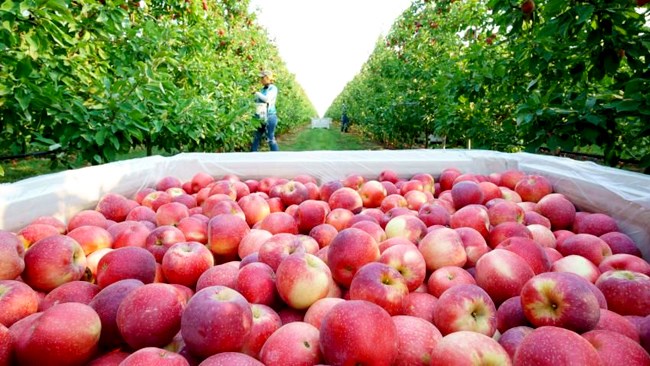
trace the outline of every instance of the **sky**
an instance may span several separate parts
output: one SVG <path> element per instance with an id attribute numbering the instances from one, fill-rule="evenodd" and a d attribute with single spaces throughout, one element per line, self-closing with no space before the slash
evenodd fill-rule
<path id="1" fill-rule="evenodd" d="M 410 4 L 412 0 L 250 0 L 251 11 L 256 11 L 259 24 L 266 29 L 290 72 L 294 74 L 321 117 L 333 101 L 360 70 L 362 66 L 371 54 L 379 37 L 387 34 L 394 22 Z"/>

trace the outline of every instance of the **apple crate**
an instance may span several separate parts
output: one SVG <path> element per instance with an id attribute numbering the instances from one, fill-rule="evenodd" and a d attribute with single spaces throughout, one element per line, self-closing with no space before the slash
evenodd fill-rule
<path id="1" fill-rule="evenodd" d="M 159 364 L 161 356 L 199 360 L 220 356 L 222 364 L 243 364 L 249 351 L 266 364 L 294 364 L 288 361 L 264 362 L 266 357 L 311 357 L 305 364 L 322 363 L 318 353 L 304 352 L 306 342 L 319 347 L 324 361 L 333 365 L 351 361 L 360 364 L 387 364 L 399 357 L 421 357 L 410 349 L 416 348 L 436 365 L 459 364 L 464 357 L 487 355 L 518 365 L 534 364 L 534 357 L 547 358 L 548 353 L 560 353 L 575 364 L 600 364 L 600 355 L 618 360 L 633 352 L 650 360 L 639 344 L 618 333 L 627 343 L 618 340 L 602 353 L 588 343 L 606 344 L 598 333 L 586 334 L 600 323 L 600 314 L 609 314 L 610 327 L 616 325 L 613 315 L 647 315 L 648 276 L 630 271 L 604 271 L 602 300 L 587 285 L 597 286 L 577 275 L 546 270 L 529 247 L 490 250 L 474 262 L 474 275 L 459 266 L 445 264 L 467 253 L 457 240 L 446 240 L 444 235 L 461 237 L 453 228 L 439 228 L 419 237 L 417 250 L 411 245 L 394 246 L 397 257 L 421 250 L 418 281 L 410 281 L 380 260 L 365 260 L 380 253 L 372 236 L 358 229 L 338 230 L 328 247 L 327 264 L 310 254 L 298 253 L 276 261 L 273 268 L 268 260 L 241 266 L 235 261 L 213 265 L 220 254 L 197 242 L 178 243 L 162 254 L 157 248 L 120 247 L 98 260 L 103 272 L 92 272 L 95 283 L 86 281 L 58 282 L 59 263 L 73 262 L 59 276 L 73 273 L 79 280 L 90 267 L 71 260 L 82 248 L 66 235 L 52 235 L 38 242 L 65 240 L 60 251 L 49 251 L 49 244 L 35 244 L 26 252 L 37 265 L 9 268 L 19 274 L 23 281 L 8 280 L 0 282 L 0 298 L 23 287 L 25 302 L 32 305 L 30 312 L 4 305 L 0 315 L 19 314 L 8 320 L 22 323 L 8 330 L 0 325 L 0 351 L 9 338 L 17 364 L 41 364 L 74 356 L 70 364 L 82 364 L 93 357 L 114 356 L 114 351 L 98 352 L 98 343 L 105 347 L 124 340 L 133 352 L 118 349 L 119 357 L 143 357 L 143 364 Z M 336 151 L 232 153 L 222 154 L 190 153 L 169 157 L 153 156 L 46 175 L 0 186 L 0 229 L 16 232 L 40 216 L 53 216 L 69 224 L 75 214 L 85 209 L 90 213 L 110 193 L 131 197 L 171 176 L 187 183 L 200 172 L 216 177 L 235 175 L 242 179 L 289 178 L 308 174 L 322 184 L 358 175 L 370 180 L 389 170 L 406 179 L 425 172 L 436 178 L 449 167 L 463 172 L 486 175 L 515 171 L 546 177 L 556 192 L 564 194 L 580 211 L 605 213 L 615 220 L 619 230 L 632 237 L 647 261 L 650 257 L 650 176 L 599 166 L 593 163 L 524 153 L 513 154 L 476 150 L 388 150 L 384 151 Z M 115 303 L 112 281 L 141 278 L 148 285 L 120 282 L 118 290 L 137 285 L 110 313 L 120 334 L 98 328 L 100 310 L 77 302 L 56 303 L 59 289 L 70 283 L 83 296 L 92 293 L 90 301 Z M 426 283 L 428 299 L 405 307 L 406 299 L 423 285 L 425 266 L 431 280 L 444 266 L 476 278 L 477 283 L 446 287 L 446 283 Z M 262 313 L 264 301 L 255 301 L 265 294 L 268 305 L 279 301 L 274 333 L 253 345 L 249 344 L 253 308 Z M 525 311 L 526 320 L 535 326 L 522 342 L 531 345 L 514 354 L 497 344 L 511 328 L 498 328 L 497 305 L 504 322 L 516 323 Z M 231 232 L 250 230 L 248 222 L 234 215 L 214 215 L 207 224 L 221 223 L 212 234 L 229 241 L 228 250 L 245 248 L 244 240 Z M 236 285 L 199 287 L 200 276 L 211 270 L 236 271 Z M 561 322 L 559 327 L 545 327 L 549 312 L 554 312 L 556 305 L 570 310 L 551 320 Z M 420 221 L 419 236 L 427 225 L 409 214 L 387 220 L 386 229 L 394 222 Z M 166 266 L 166 260 L 193 252 L 202 263 L 182 261 Z M 156 348 L 176 344 L 179 329 L 185 348 L 177 353 Z M 343 290 L 337 286 L 347 287 L 352 301 L 322 297 Z M 355 275 L 345 265 L 335 265 L 343 257 L 360 262 Z M 474 328 L 458 328 L 460 316 L 476 320 Z M 271 283 L 282 301 L 256 286 Z M 158 262 L 167 283 L 153 283 Z M 303 268 L 310 278 L 297 281 L 296 268 Z M 429 321 L 413 316 L 397 316 L 409 308 Z M 37 317 L 28 316 L 47 303 L 53 304 Z M 453 194 L 460 182 L 451 191 L 456 204 L 468 196 Z M 631 331 L 644 343 L 650 334 Z M 542 294 L 550 282 L 558 293 Z M 0 352 L 0 364 L 8 364 L 6 352 Z M 484 217 L 468 204 L 471 212 L 471 218 Z M 1 231 L 10 249 L 12 235 Z M 396 279 L 397 286 L 386 285 L 385 278 Z M 246 293 L 244 280 L 256 285 Z M 444 245 L 455 242 L 455 255 Z M 344 326 L 345 339 L 334 335 Z M 387 296 L 388 287 L 402 296 Z M 495 228 L 478 238 L 491 237 Z M 53 343 L 47 352 L 38 347 Z M 315 301 L 333 301 L 321 307 Z M 312 308 L 317 315 L 306 321 Z M 515 281 L 521 290 L 510 291 Z M 315 240 L 310 249 L 319 250 Z M 37 290 L 44 294 L 40 304 Z M 557 295 L 565 302 L 557 305 Z M 75 322 L 66 321 L 74 313 Z M 536 311 L 543 301 L 546 308 Z"/>
<path id="2" fill-rule="evenodd" d="M 18 230 L 37 216 L 52 215 L 64 220 L 82 209 L 94 208 L 100 197 L 110 191 L 130 197 L 141 188 L 153 186 L 162 177 L 172 175 L 184 182 L 201 170 L 216 177 L 230 174 L 249 179 L 260 179 L 266 176 L 291 178 L 299 174 L 311 174 L 321 183 L 354 174 L 374 179 L 384 169 L 392 169 L 402 177 L 408 177 L 423 172 L 437 176 L 444 168 L 455 167 L 464 172 L 483 174 L 519 169 L 527 173 L 544 175 L 552 182 L 555 191 L 566 195 L 580 210 L 605 213 L 617 220 L 620 230 L 634 239 L 647 261 L 650 257 L 650 176 L 570 159 L 524 153 L 504 153 L 480 150 L 422 150 L 338 151 L 232 153 L 217 154 L 203 153 L 185 153 L 170 157 L 155 156 L 111 163 L 36 177 L 11 184 L 0 185 L 0 228 L 12 231 Z"/>

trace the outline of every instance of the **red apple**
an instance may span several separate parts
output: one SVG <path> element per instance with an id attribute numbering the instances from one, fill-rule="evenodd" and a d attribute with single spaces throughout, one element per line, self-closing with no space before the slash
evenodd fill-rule
<path id="1" fill-rule="evenodd" d="M 476 264 L 476 283 L 490 295 L 495 304 L 499 305 L 506 300 L 511 297 L 519 295 L 525 283 L 535 275 L 528 262 L 516 253 L 503 249 L 494 249 L 481 257 Z"/>
<path id="2" fill-rule="evenodd" d="M 146 223 L 141 221 L 124 221 L 110 226 L 107 230 L 111 234 L 113 238 L 111 247 L 115 249 L 128 246 L 145 248 L 147 239 L 152 230 L 148 227 Z"/>
<path id="3" fill-rule="evenodd" d="M 343 208 L 349 210 L 354 214 L 358 213 L 362 210 L 363 206 L 363 201 L 361 196 L 357 190 L 346 186 L 336 190 L 329 196 L 328 203 L 332 210 L 339 208 Z"/>
<path id="4" fill-rule="evenodd" d="M 611 366 L 618 365 L 635 366 L 650 365 L 650 356 L 639 343 L 634 341 L 623 335 L 609 330 L 593 330 L 582 334 L 582 337 L 588 341 L 597 351 L 602 361 L 602 365 Z"/>
<path id="5" fill-rule="evenodd" d="M 492 248 L 495 248 L 498 244 L 507 239 L 513 237 L 522 237 L 530 239 L 534 239 L 533 238 L 532 234 L 526 225 L 519 223 L 511 221 L 506 221 L 491 228 L 488 235 L 486 237 L 488 245 Z"/>
<path id="6" fill-rule="evenodd" d="M 207 246 L 213 254 L 223 256 L 233 256 L 237 254 L 239 244 L 250 230 L 250 228 L 244 219 L 239 216 L 232 214 L 221 214 L 211 218 L 208 224 L 208 242 Z M 270 214 L 267 218 L 271 216 Z"/>
<path id="7" fill-rule="evenodd" d="M 507 330 L 500 335 L 498 339 L 498 343 L 503 347 L 512 359 L 515 357 L 516 351 L 523 340 L 529 334 L 533 331 L 533 328 L 526 326 L 517 326 Z"/>
<path id="8" fill-rule="evenodd" d="M 86 366 L 113 366 L 118 365 L 125 359 L 130 355 L 130 353 L 119 349 L 114 349 L 114 350 L 98 355 L 91 360 Z"/>
<path id="9" fill-rule="evenodd" d="M 253 320 L 250 333 L 241 349 L 242 352 L 259 360 L 259 355 L 262 348 L 267 339 L 278 329 L 283 325 L 277 312 L 270 307 L 262 304 L 257 304 L 253 303 L 251 306 Z"/>
<path id="10" fill-rule="evenodd" d="M 518 169 L 509 169 L 501 173 L 501 185 L 511 189 L 515 189 L 515 187 L 520 180 L 526 177 L 526 173 Z"/>
<path id="11" fill-rule="evenodd" d="M 377 304 L 387 311 L 391 315 L 398 315 L 402 313 L 404 304 L 404 300 L 409 292 L 404 278 L 397 270 L 383 263 L 377 262 L 372 262 L 364 265 L 357 271 L 352 280 L 349 289 L 349 296 L 351 300 L 365 300 Z"/>
<path id="12" fill-rule="evenodd" d="M 377 243 L 369 234 L 362 230 L 353 228 L 349 228 L 340 231 L 334 238 L 328 247 L 327 262 L 331 270 L 333 279 L 339 284 L 345 287 L 349 287 L 356 272 L 365 264 L 371 262 L 376 261 L 380 255 Z"/>
<path id="13" fill-rule="evenodd" d="M 518 348 L 513 360 L 515 365 L 537 365 L 544 366 L 567 365 L 571 364 L 589 366 L 595 366 L 602 365 L 601 360 L 595 348 L 586 340 L 577 333 L 563 328 L 552 326 L 543 326 L 534 330 L 523 339 Z"/>
<path id="14" fill-rule="evenodd" d="M 601 273 L 597 266 L 583 256 L 577 255 L 568 255 L 553 262 L 551 266 L 550 270 L 554 272 L 568 272 L 576 274 L 584 278 L 593 284 L 597 280 Z"/>
<path id="15" fill-rule="evenodd" d="M 557 193 L 553 193 L 545 196 L 538 201 L 535 210 L 550 220 L 552 229 L 555 230 L 568 229 L 572 227 L 576 213 L 576 209 L 573 203 L 564 195 Z"/>
<path id="16" fill-rule="evenodd" d="M 100 318 L 90 306 L 79 303 L 70 302 L 56 305 L 43 312 L 35 313 L 24 318 L 15 323 L 10 327 L 10 331 L 16 364 L 25 365 L 42 365 L 53 364 L 53 360 L 60 365 L 82 365 L 91 359 L 97 351 L 97 347 L 100 336 L 101 326 Z"/>
<path id="17" fill-rule="evenodd" d="M 67 236 L 71 237 L 80 244 L 86 256 L 99 249 L 112 247 L 113 241 L 113 237 L 106 229 L 95 226 L 81 226 L 67 233 Z"/>
<path id="18" fill-rule="evenodd" d="M 215 354 L 205 359 L 200 365 L 203 366 L 229 366 L 233 365 L 242 366 L 266 366 L 254 358 L 245 354 L 237 352 L 223 352 L 221 353 Z"/>
<path id="19" fill-rule="evenodd" d="M 67 230 L 68 232 L 78 227 L 86 225 L 99 226 L 106 229 L 109 225 L 106 218 L 101 212 L 93 210 L 83 210 L 74 214 L 68 221 Z"/>
<path id="20" fill-rule="evenodd" d="M 119 364 L 121 366 L 138 366 L 149 365 L 172 366 L 189 366 L 188 361 L 180 354 L 157 347 L 144 347 L 132 353 Z"/>
<path id="21" fill-rule="evenodd" d="M 276 288 L 276 275 L 271 267 L 267 264 L 260 262 L 254 262 L 242 267 L 237 275 L 236 280 L 235 289 L 251 303 L 262 304 L 268 306 L 275 306 L 278 299 L 278 292 Z"/>
<path id="22" fill-rule="evenodd" d="M 574 222 L 573 231 L 578 234 L 590 234 L 596 236 L 601 236 L 607 233 L 619 231 L 616 221 L 609 215 L 602 213 L 590 213 L 585 215 L 581 219 Z"/>
<path id="23" fill-rule="evenodd" d="M 497 309 L 497 330 L 502 334 L 511 328 L 519 326 L 531 326 L 530 322 L 527 319 L 524 314 L 520 296 L 515 296 L 508 299 L 499 305 Z"/>
<path id="24" fill-rule="evenodd" d="M 309 199 L 309 193 L 306 186 L 302 183 L 298 181 L 291 180 L 286 183 L 280 186 L 280 197 L 282 201 L 285 206 L 297 205 L 306 200 Z"/>
<path id="25" fill-rule="evenodd" d="M 600 311 L 600 319 L 594 330 L 606 330 L 615 332 L 623 335 L 638 343 L 640 341 L 638 328 L 633 322 L 625 317 L 607 309 L 601 308 Z"/>
<path id="26" fill-rule="evenodd" d="M 190 300 L 182 314 L 181 327 L 181 333 L 189 353 L 200 358 L 205 358 L 220 352 L 240 351 L 251 331 L 253 319 L 251 307 L 244 297 L 235 290 L 222 286 L 211 286 L 198 291 Z"/>
<path id="27" fill-rule="evenodd" d="M 425 203 L 419 208 L 418 213 L 418 218 L 423 221 L 427 227 L 435 225 L 439 225 L 448 226 L 450 221 L 450 214 L 448 210 L 444 207 L 438 204 L 432 202 L 430 203 Z"/>
<path id="28" fill-rule="evenodd" d="M 57 304 L 69 302 L 75 302 L 87 304 L 99 293 L 100 287 L 95 284 L 85 281 L 73 281 L 61 285 L 46 294 L 39 304 L 39 311 L 44 311 Z"/>
<path id="29" fill-rule="evenodd" d="M 489 220 L 491 225 L 495 226 L 503 222 L 510 221 L 518 222 L 519 223 L 523 223 L 524 219 L 524 210 L 517 204 L 511 201 L 502 199 L 496 202 L 488 208 L 488 212 Z"/>
<path id="30" fill-rule="evenodd" d="M 37 292 L 23 282 L 15 280 L 0 280 L 0 310 L 0 324 L 9 327 L 16 322 L 38 311 L 40 298 Z"/>
<path id="31" fill-rule="evenodd" d="M 386 189 L 379 181 L 375 180 L 368 180 L 361 185 L 358 190 L 359 194 L 361 198 L 363 207 L 369 208 L 373 208 L 380 207 L 383 200 L 387 195 Z"/>
<path id="32" fill-rule="evenodd" d="M 12 280 L 17 278 L 21 274 L 25 267 L 24 256 L 25 249 L 20 240 L 11 232 L 0 230 L 0 280 Z"/>
<path id="33" fill-rule="evenodd" d="M 368 301 L 358 300 L 349 300 L 336 305 L 331 309 L 323 319 L 320 330 L 320 347 L 325 361 L 329 364 L 335 365 L 352 364 L 360 364 L 380 366 L 392 365 L 398 355 L 399 338 L 396 327 L 388 313 L 381 307 Z"/>
<path id="34" fill-rule="evenodd" d="M 419 365 L 429 365 L 431 353 L 438 343 L 442 338 L 440 331 L 431 323 L 423 319 L 417 317 L 405 315 L 398 315 L 391 318 L 397 330 L 399 342 L 398 347 L 398 355 L 394 364 L 396 366 Z"/>
<path id="35" fill-rule="evenodd" d="M 188 207 L 181 203 L 177 202 L 171 202 L 161 205 L 156 211 L 156 222 L 157 226 L 170 225 L 177 226 L 181 220 L 190 216 Z"/>
<path id="36" fill-rule="evenodd" d="M 265 230 L 257 229 L 251 229 L 242 239 L 239 244 L 238 249 L 238 254 L 240 258 L 244 258 L 249 255 L 253 253 L 257 253 L 264 242 L 273 236 L 271 233 Z"/>
<path id="37" fill-rule="evenodd" d="M 146 283 L 153 283 L 156 272 L 156 262 L 154 257 L 150 252 L 143 248 L 135 247 L 124 247 L 112 251 L 104 255 L 99 261 L 96 278 L 97 283 L 102 289 L 111 284 L 124 279 L 136 279 Z"/>
<path id="38" fill-rule="evenodd" d="M 503 194 L 501 190 L 498 185 L 493 182 L 489 181 L 482 181 L 478 183 L 481 190 L 483 194 L 483 200 L 481 203 L 485 205 L 488 202 L 494 199 L 502 199 Z"/>
<path id="39" fill-rule="evenodd" d="M 589 331 L 597 325 L 600 315 L 600 308 L 597 298 L 590 289 L 586 280 L 579 276 L 565 272 L 548 272 L 537 275 L 528 281 L 521 290 L 521 302 L 524 313 L 529 322 L 536 327 L 547 326 L 556 326 L 579 332 Z"/>
<path id="40" fill-rule="evenodd" d="M 380 205 L 380 209 L 384 212 L 388 212 L 391 208 L 401 207 L 405 208 L 409 205 L 407 201 L 402 194 L 394 193 L 396 194 L 390 194 L 385 197 L 382 201 Z"/>
<path id="41" fill-rule="evenodd" d="M 323 201 L 309 199 L 300 203 L 296 209 L 295 218 L 300 233 L 307 234 L 315 227 L 325 223 L 327 216 L 330 212 L 330 207 Z"/>
<path id="42" fill-rule="evenodd" d="M 553 192 L 552 184 L 546 176 L 531 174 L 533 175 L 528 175 L 523 178 L 515 185 L 514 190 L 519 194 L 523 201 L 538 202 L 543 197 Z"/>
<path id="43" fill-rule="evenodd" d="M 328 246 L 339 231 L 332 225 L 327 223 L 323 223 L 314 227 L 310 230 L 309 235 L 316 240 L 320 248 Z"/>
<path id="44" fill-rule="evenodd" d="M 207 244 L 207 222 L 203 221 L 196 216 L 192 216 L 181 219 L 177 226 L 177 228 L 182 232 L 184 236 L 186 241 L 198 242 L 202 244 Z"/>
<path id="45" fill-rule="evenodd" d="M 416 215 L 399 215 L 389 220 L 386 224 L 384 230 L 386 234 L 386 238 L 403 237 L 415 244 L 419 243 L 426 233 L 427 227 Z"/>
<path id="46" fill-rule="evenodd" d="M 355 173 L 353 173 L 346 175 L 341 181 L 344 187 L 348 187 L 353 189 L 356 190 L 366 181 L 365 177 L 359 174 Z"/>
<path id="47" fill-rule="evenodd" d="M 86 257 L 81 246 L 72 238 L 61 234 L 57 234 L 40 240 L 35 243 L 26 251 L 24 259 L 25 263 L 25 268 L 21 275 L 23 281 L 36 290 L 47 292 L 65 283 L 81 279 L 85 272 L 86 266 Z"/>
<path id="48" fill-rule="evenodd" d="M 288 305 L 297 309 L 307 309 L 315 302 L 320 299 L 326 297 L 329 291 L 331 282 L 333 281 L 330 269 L 321 259 L 311 254 L 298 252 L 288 256 L 281 261 L 276 271 L 276 285 L 278 293 L 283 301 Z"/>
<path id="49" fill-rule="evenodd" d="M 557 240 L 554 234 L 548 227 L 538 224 L 528 224 L 527 227 L 531 233 L 534 241 L 536 241 L 540 246 L 545 247 L 556 248 L 557 244 Z"/>
<path id="50" fill-rule="evenodd" d="M 145 249 L 154 255 L 156 262 L 161 263 L 164 255 L 170 247 L 177 243 L 187 241 L 182 231 L 176 227 L 171 225 L 163 225 L 155 228 L 150 232 L 145 241 Z"/>
<path id="51" fill-rule="evenodd" d="M 259 261 L 268 265 L 275 271 L 278 267 L 283 259 L 296 252 L 306 252 L 305 248 L 297 235 L 286 233 L 279 233 L 273 235 L 264 242 L 263 242 L 258 251 L 258 259 Z"/>
<path id="52" fill-rule="evenodd" d="M 195 290 L 198 291 L 206 287 L 219 285 L 235 289 L 236 285 L 237 277 L 240 267 L 240 262 L 238 261 L 225 262 L 227 263 L 218 264 L 205 271 L 198 279 Z"/>
<path id="53" fill-rule="evenodd" d="M 192 288 L 194 288 L 199 278 L 203 273 L 214 265 L 214 257 L 208 248 L 204 245 L 198 242 L 180 242 L 171 246 L 164 255 L 162 261 L 162 269 L 165 277 L 169 283 L 180 284 Z"/>
<path id="54" fill-rule="evenodd" d="M 134 349 L 138 349 L 146 347 L 161 347 L 169 344 L 181 327 L 181 318 L 185 304 L 185 300 L 174 286 L 162 283 L 151 283 L 136 287 L 126 295 L 119 305 L 116 317 L 116 323 L 121 335 L 128 345 Z"/>
<path id="55" fill-rule="evenodd" d="M 383 169 L 378 175 L 377 180 L 382 181 L 388 181 L 392 183 L 396 183 L 399 179 L 398 175 L 394 170 L 390 169 Z"/>
<path id="56" fill-rule="evenodd" d="M 467 180 L 456 182 L 451 188 L 451 195 L 453 200 L 454 206 L 457 210 L 468 205 L 473 204 L 482 204 L 484 199 L 483 193 L 478 183 L 473 181 Z"/>
<path id="57" fill-rule="evenodd" d="M 16 237 L 19 239 L 23 246 L 23 249 L 26 249 L 30 247 L 36 242 L 42 239 L 52 236 L 57 235 L 61 235 L 56 227 L 48 224 L 34 223 L 26 226 L 21 229 L 16 233 Z"/>
<path id="58" fill-rule="evenodd" d="M 107 193 L 100 198 L 95 209 L 103 215 L 106 219 L 118 222 L 124 221 L 130 210 L 138 205 L 136 201 L 131 200 L 120 194 L 113 192 Z"/>
<path id="59" fill-rule="evenodd" d="M 612 255 L 611 250 L 605 241 L 596 236 L 589 234 L 576 234 L 565 239 L 557 243 L 556 249 L 564 256 L 566 256 L 574 254 L 583 256 L 597 266 L 608 256 Z"/>
<path id="60" fill-rule="evenodd" d="M 282 233 L 296 234 L 299 232 L 298 228 L 298 224 L 293 216 L 285 212 L 272 212 L 252 228 L 267 230 L 273 234 Z"/>
<path id="61" fill-rule="evenodd" d="M 519 255 L 521 257 L 528 263 L 535 274 L 549 271 L 551 264 L 543 247 L 532 239 L 521 237 L 511 237 L 500 242 L 495 249 L 504 249 Z"/>
<path id="62" fill-rule="evenodd" d="M 339 180 L 333 180 L 322 183 L 320 186 L 321 199 L 327 202 L 332 193 L 340 188 L 344 187 L 343 186 L 342 182 Z"/>
<path id="63" fill-rule="evenodd" d="M 460 331 L 471 331 L 483 334 L 491 337 L 497 331 L 497 311 L 494 303 L 487 292 L 476 285 L 470 284 L 459 284 L 448 289 L 439 297 L 435 307 L 433 317 L 435 325 L 440 331 L 444 335 Z"/>
<path id="64" fill-rule="evenodd" d="M 484 365 L 488 364 L 497 365 L 511 365 L 510 357 L 504 348 L 495 340 L 483 334 L 470 331 L 458 331 L 445 336 L 439 341 L 431 354 L 431 366 L 438 366 Z"/>
<path id="65" fill-rule="evenodd" d="M 427 281 L 427 289 L 428 293 L 438 298 L 448 289 L 455 286 L 463 284 L 476 284 L 474 277 L 469 272 L 462 268 L 457 266 L 445 266 L 435 270 L 435 271 L 430 274 Z"/>
<path id="66" fill-rule="evenodd" d="M 332 225 L 338 231 L 348 228 L 351 220 L 355 214 L 348 209 L 342 208 L 335 208 L 330 211 L 326 218 L 325 223 Z"/>
<path id="67" fill-rule="evenodd" d="M 457 266 L 461 267 L 467 262 L 467 255 L 459 234 L 451 228 L 441 227 L 431 231 L 420 240 L 418 247 L 424 258 L 427 266 L 427 270 L 432 271 L 445 266 Z"/>
<path id="68" fill-rule="evenodd" d="M 39 216 L 30 222 L 30 224 L 46 224 L 52 226 L 56 228 L 60 234 L 66 234 L 67 230 L 67 226 L 63 221 L 56 217 L 52 216 Z"/>
<path id="69" fill-rule="evenodd" d="M 446 168 L 442 170 L 439 179 L 441 191 L 451 190 L 453 183 L 457 177 L 463 173 L 459 169 L 451 167 L 452 168 Z"/>
<path id="70" fill-rule="evenodd" d="M 608 309 L 613 311 L 621 315 L 631 315 L 646 316 L 650 315 L 650 276 L 636 272 L 624 270 L 611 270 L 601 274 L 595 284 L 602 292 L 607 301 Z"/>
<path id="71" fill-rule="evenodd" d="M 450 227 L 454 229 L 462 227 L 469 227 L 478 231 L 483 237 L 488 238 L 490 231 L 490 226 L 488 210 L 484 206 L 476 204 L 470 204 L 459 209 L 450 216 Z M 505 223 L 501 225 L 507 224 Z"/>
<path id="72" fill-rule="evenodd" d="M 246 218 L 245 214 L 243 210 L 235 200 L 228 196 L 223 194 L 214 194 L 216 195 L 209 196 L 203 203 L 201 207 L 201 213 L 210 218 L 223 214 L 230 214 L 238 216 L 245 220 Z"/>
<path id="73" fill-rule="evenodd" d="M 415 245 L 409 244 L 399 244 L 390 247 L 381 252 L 378 262 L 386 264 L 396 269 L 404 277 L 409 292 L 413 291 L 423 284 L 426 274 L 426 263 L 421 253 Z"/>
<path id="74" fill-rule="evenodd" d="M 264 344 L 260 352 L 259 358 L 266 366 L 299 365 L 314 365 L 319 363 L 322 358 L 319 341 L 319 330 L 311 324 L 303 322 L 292 322 L 282 326 L 271 335 Z"/>
<path id="75" fill-rule="evenodd" d="M 323 318 L 327 313 L 331 309 L 336 305 L 342 302 L 347 301 L 341 298 L 331 297 L 326 297 L 318 300 L 313 303 L 307 310 L 304 315 L 303 320 L 308 323 L 320 330 L 321 325 Z"/>
<path id="76" fill-rule="evenodd" d="M 483 236 L 475 229 L 468 227 L 460 227 L 455 229 L 454 229 L 460 236 L 467 256 L 466 267 L 474 267 L 480 257 L 491 250 Z"/>
<path id="77" fill-rule="evenodd" d="M 116 319 L 119 306 L 125 297 L 136 288 L 144 285 L 141 281 L 133 279 L 124 279 L 116 282 L 103 288 L 88 304 L 96 311 L 100 318 L 101 322 L 101 328 L 100 345 L 108 349 L 124 344 L 124 341 L 117 325 Z"/>
<path id="78" fill-rule="evenodd" d="M 641 273 L 646 275 L 650 275 L 650 264 L 641 258 L 630 254 L 622 253 L 618 254 L 614 254 L 603 259 L 603 260 L 598 267 L 601 273 L 611 270 L 627 270 Z"/>
<path id="79" fill-rule="evenodd" d="M 438 298 L 428 293 L 415 291 L 408 294 L 404 301 L 403 315 L 409 315 L 421 318 L 433 324 L 433 312 Z"/>
<path id="80" fill-rule="evenodd" d="M 633 255 L 641 257 L 642 255 L 638 247 L 632 239 L 627 235 L 623 233 L 619 232 L 610 232 L 600 236 L 600 238 L 606 242 L 610 247 L 613 254 L 617 254 L 622 253 Z"/>

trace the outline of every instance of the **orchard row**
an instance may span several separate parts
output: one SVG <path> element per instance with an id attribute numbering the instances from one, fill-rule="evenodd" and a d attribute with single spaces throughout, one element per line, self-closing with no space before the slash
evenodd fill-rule
<path id="1" fill-rule="evenodd" d="M 557 150 L 587 152 L 603 156 L 606 163 L 613 166 L 622 159 L 638 160 L 643 168 L 650 166 L 650 131 L 646 122 L 650 113 L 650 100 L 645 92 L 650 86 L 647 70 L 650 48 L 645 40 L 650 17 L 646 0 L 603 0 L 575 3 L 558 0 L 538 0 L 502 1 L 498 0 L 440 1 L 416 0 L 395 22 L 386 37 L 380 40 L 359 74 L 346 85 L 325 115 L 338 119 L 345 107 L 354 128 L 385 145 L 403 148 L 430 144 L 429 135 L 445 138 L 447 146 L 480 148 L 501 151 L 537 151 L 541 146 L 553 152 Z"/>
<path id="2" fill-rule="evenodd" d="M 259 69 L 272 69 L 282 96 L 278 100 L 279 134 L 305 123 L 315 115 L 315 109 L 280 57 L 276 47 L 248 9 L 248 1 L 240 1 L 84 0 L 74 1 L 5 1 L 2 11 L 3 26 L 0 33 L 4 50 L 0 56 L 0 125 L 1 156 L 58 150 L 53 160 L 76 167 L 112 161 L 135 148 L 155 152 L 172 153 L 194 151 L 248 151 L 253 132 L 259 127 L 252 122 L 253 105 L 252 92 L 260 88 Z"/>

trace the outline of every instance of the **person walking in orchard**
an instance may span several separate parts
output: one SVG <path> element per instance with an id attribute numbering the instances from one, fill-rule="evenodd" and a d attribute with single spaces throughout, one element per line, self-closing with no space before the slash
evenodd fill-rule
<path id="1" fill-rule="evenodd" d="M 278 121 L 276 107 L 276 101 L 278 93 L 278 89 L 273 83 L 273 72 L 265 70 L 260 73 L 261 82 L 263 86 L 261 90 L 254 93 L 256 106 L 256 118 L 262 121 L 260 127 L 256 130 L 250 151 L 258 151 L 263 135 L 266 136 L 270 151 L 280 151 L 275 136 L 275 131 Z"/>
<path id="2" fill-rule="evenodd" d="M 341 123 L 341 132 L 348 132 L 349 126 L 349 120 L 348 118 L 346 108 L 347 110 L 345 103 L 342 108 Z"/>

